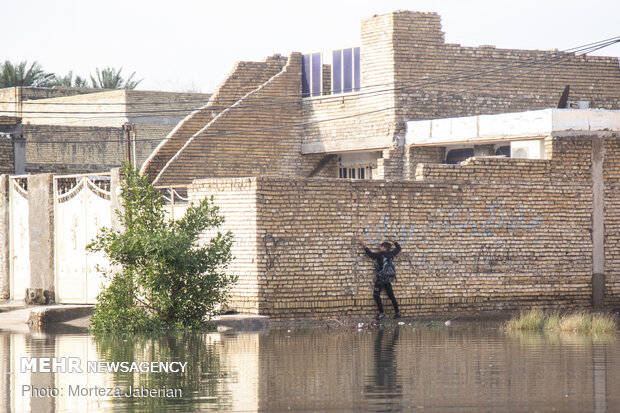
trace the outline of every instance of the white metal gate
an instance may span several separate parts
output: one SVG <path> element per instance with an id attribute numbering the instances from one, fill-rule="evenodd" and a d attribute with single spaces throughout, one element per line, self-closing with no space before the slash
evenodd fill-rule
<path id="1" fill-rule="evenodd" d="M 86 245 L 92 241 L 98 233 L 101 227 L 111 225 L 109 178 L 108 173 L 98 175 L 54 176 L 55 255 L 56 301 L 60 303 L 95 303 L 104 281 L 102 272 L 97 269 L 109 266 L 102 252 L 95 253 L 86 251 Z"/>
<path id="2" fill-rule="evenodd" d="M 25 297 L 25 293 L 30 284 L 29 230 L 28 217 L 29 213 L 27 187 L 27 177 L 23 176 L 10 177 L 10 189 L 9 193 L 10 201 L 10 254 L 11 258 L 10 263 L 10 297 L 14 300 L 23 300 Z"/>

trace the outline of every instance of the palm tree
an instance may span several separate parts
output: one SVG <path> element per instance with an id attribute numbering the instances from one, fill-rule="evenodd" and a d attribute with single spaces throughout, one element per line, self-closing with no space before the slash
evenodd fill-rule
<path id="1" fill-rule="evenodd" d="M 63 77 L 56 75 L 52 83 L 52 86 L 77 87 L 84 88 L 88 88 L 90 87 L 88 79 L 77 76 L 73 79 L 73 72 L 69 70 L 68 74 Z"/>
<path id="2" fill-rule="evenodd" d="M 3 63 L 0 63 L 0 88 L 20 86 L 47 87 L 51 85 L 54 78 L 54 74 L 44 72 L 40 64 L 35 61 L 28 67 L 27 61 L 23 61 L 17 64 L 14 64 L 7 60 Z"/>
<path id="3" fill-rule="evenodd" d="M 133 79 L 135 72 L 131 74 L 127 80 L 124 80 L 121 74 L 122 68 L 118 69 L 108 67 L 101 70 L 101 71 L 96 67 L 96 78 L 91 75 L 92 84 L 94 88 L 111 89 L 124 89 L 133 90 L 143 80 L 134 81 Z"/>

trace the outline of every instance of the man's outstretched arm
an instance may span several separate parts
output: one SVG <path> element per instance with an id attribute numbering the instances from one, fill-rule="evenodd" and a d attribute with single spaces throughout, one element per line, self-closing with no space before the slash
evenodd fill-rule
<path id="1" fill-rule="evenodd" d="M 360 238 L 358 238 L 358 241 L 361 246 L 363 246 L 365 251 L 366 255 L 374 259 L 376 259 L 380 257 L 380 255 L 379 253 L 375 253 L 370 250 L 365 242 Z"/>
<path id="2" fill-rule="evenodd" d="M 388 240 L 392 242 L 394 245 L 393 256 L 396 256 L 401 250 L 402 249 L 398 242 L 393 239 L 393 237 L 388 237 Z"/>

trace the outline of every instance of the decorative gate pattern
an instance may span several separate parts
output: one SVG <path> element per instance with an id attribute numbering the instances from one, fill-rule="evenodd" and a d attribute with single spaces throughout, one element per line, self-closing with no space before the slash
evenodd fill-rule
<path id="1" fill-rule="evenodd" d="M 160 187 L 156 187 L 160 192 L 164 200 L 164 209 L 166 218 L 172 220 L 177 220 L 183 217 L 189 205 L 187 193 L 187 186 L 169 187 L 162 186 Z"/>
<path id="2" fill-rule="evenodd" d="M 98 233 L 101 227 L 111 225 L 110 197 L 109 186 L 109 176 L 103 175 L 62 176 L 54 177 L 55 239 L 55 261 L 56 301 L 60 303 L 95 303 L 104 281 L 102 272 L 97 269 L 105 269 L 109 265 L 102 252 L 92 253 L 86 251 L 86 245 L 92 241 Z"/>
<path id="3" fill-rule="evenodd" d="M 23 300 L 25 297 L 25 293 L 30 284 L 29 231 L 28 217 L 29 213 L 27 187 L 27 177 L 16 176 L 10 178 L 10 252 L 11 256 L 10 265 L 10 295 L 12 300 Z"/>

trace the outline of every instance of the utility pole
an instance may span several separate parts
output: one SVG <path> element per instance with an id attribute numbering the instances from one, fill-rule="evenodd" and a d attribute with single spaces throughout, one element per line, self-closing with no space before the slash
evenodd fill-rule
<path id="1" fill-rule="evenodd" d="M 126 147 L 126 160 L 127 164 L 132 162 L 131 157 L 131 147 L 130 136 L 132 129 L 132 125 L 128 123 L 124 123 L 122 126 L 122 130 L 124 134 Z"/>

